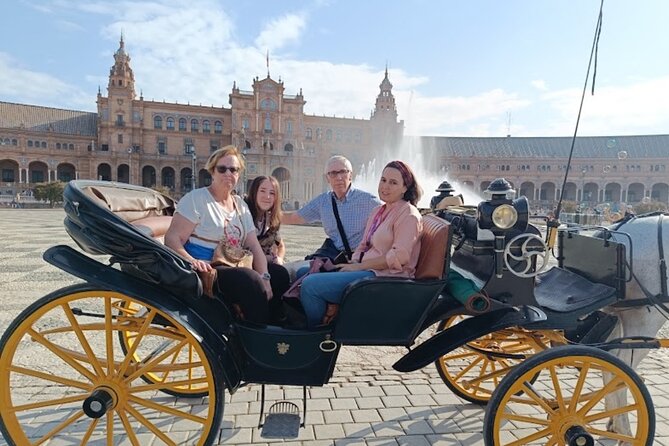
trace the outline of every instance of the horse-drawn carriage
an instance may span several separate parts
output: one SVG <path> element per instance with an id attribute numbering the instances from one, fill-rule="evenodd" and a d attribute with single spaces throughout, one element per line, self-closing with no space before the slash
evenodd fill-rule
<path id="1" fill-rule="evenodd" d="M 392 366 L 398 371 L 409 372 L 434 363 L 447 386 L 464 399 L 487 404 L 484 426 L 485 444 L 550 444 L 589 445 L 601 438 L 641 445 L 653 444 L 655 415 L 650 396 L 642 380 L 628 364 L 605 351 L 668 346 L 657 339 L 628 337 L 609 341 L 617 318 L 599 310 L 623 300 L 632 270 L 631 241 L 617 238 L 615 232 L 603 230 L 594 237 L 570 228 L 560 231 L 556 267 L 543 271 L 549 252 L 537 229 L 528 222 L 528 201 L 511 197 L 505 181 L 492 182 L 488 199 L 476 207 L 458 207 L 426 215 L 416 279 L 372 278 L 349 285 L 334 322 L 312 329 L 254 324 L 239 319 L 219 300 L 203 297 L 200 281 L 188 263 L 160 243 L 174 210 L 173 200 L 147 188 L 96 181 L 73 181 L 65 189 L 66 230 L 85 253 L 111 255 L 109 266 L 64 245 L 47 249 L 44 260 L 85 281 L 56 291 L 31 304 L 11 323 L 0 341 L 0 429 L 10 444 L 42 444 L 54 439 L 80 444 L 95 440 L 112 445 L 124 440 L 132 444 L 214 444 L 223 415 L 225 390 L 232 393 L 248 383 L 262 384 L 261 422 L 269 433 L 281 427 L 294 434 L 303 420 L 296 405 L 280 401 L 264 413 L 265 384 L 304 386 L 303 412 L 307 410 L 306 386 L 323 386 L 331 379 L 341 345 L 406 346 L 409 351 Z M 26 401 L 26 388 L 42 390 Z"/>

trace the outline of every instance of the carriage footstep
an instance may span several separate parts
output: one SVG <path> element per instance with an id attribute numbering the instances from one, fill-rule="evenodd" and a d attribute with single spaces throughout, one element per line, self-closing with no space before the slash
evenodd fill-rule
<path id="1" fill-rule="evenodd" d="M 286 401 L 278 401 L 269 408 L 268 413 L 262 426 L 261 438 L 297 438 L 299 434 L 299 430 L 301 423 L 299 409 L 296 404 Z"/>

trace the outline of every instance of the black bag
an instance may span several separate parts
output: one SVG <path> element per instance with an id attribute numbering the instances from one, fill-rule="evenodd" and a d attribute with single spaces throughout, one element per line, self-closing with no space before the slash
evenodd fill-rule
<path id="1" fill-rule="evenodd" d="M 334 259 L 341 255 L 341 253 L 344 253 L 344 257 L 346 255 L 345 251 L 337 249 L 333 242 L 330 238 L 326 238 L 322 245 L 312 254 L 305 257 L 305 260 L 311 260 L 315 258 L 328 258 L 334 262 Z"/>

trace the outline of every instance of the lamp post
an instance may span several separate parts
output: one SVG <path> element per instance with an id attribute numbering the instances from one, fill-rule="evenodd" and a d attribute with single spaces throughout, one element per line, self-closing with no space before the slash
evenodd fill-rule
<path id="1" fill-rule="evenodd" d="M 128 168 L 129 166 L 128 177 L 128 184 L 132 184 L 131 178 L 132 170 L 132 157 L 133 149 L 132 147 L 128 147 L 127 151 L 129 156 L 129 163 Z"/>
<path id="2" fill-rule="evenodd" d="M 196 170 L 197 156 L 194 144 L 189 144 L 186 148 L 186 153 L 191 155 L 191 190 L 194 190 L 196 187 Z"/>
<path id="3" fill-rule="evenodd" d="M 244 169 L 242 173 L 242 179 L 243 183 L 242 188 L 242 195 L 246 195 L 247 191 L 247 171 L 248 166 L 246 166 L 247 168 Z M 241 151 L 245 166 L 247 163 L 247 159 L 248 149 L 244 144 L 244 146 Z"/>

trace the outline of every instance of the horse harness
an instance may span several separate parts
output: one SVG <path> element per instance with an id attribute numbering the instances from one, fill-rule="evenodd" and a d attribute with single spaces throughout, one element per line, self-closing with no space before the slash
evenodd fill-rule
<path id="1" fill-rule="evenodd" d="M 640 217 L 658 215 L 658 225 L 657 232 L 660 276 L 660 288 L 661 290 L 659 294 L 653 295 L 641 282 L 630 268 L 630 272 L 632 277 L 637 283 L 639 287 L 647 298 L 625 300 L 619 301 L 612 305 L 614 307 L 623 308 L 636 307 L 648 305 L 652 305 L 661 310 L 665 318 L 669 319 L 669 309 L 663 302 L 669 302 L 669 298 L 667 282 L 667 265 L 664 253 L 663 240 L 663 230 L 662 225 L 665 214 L 661 212 L 657 213 L 647 214 Z M 615 229 L 616 230 L 629 221 L 637 217 L 632 217 L 623 219 Z"/>

